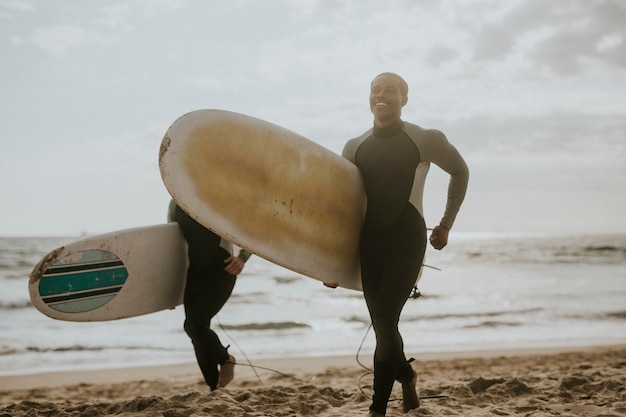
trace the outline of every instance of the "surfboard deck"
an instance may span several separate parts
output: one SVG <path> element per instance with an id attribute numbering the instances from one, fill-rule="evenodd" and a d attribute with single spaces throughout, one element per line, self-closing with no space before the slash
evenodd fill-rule
<path id="1" fill-rule="evenodd" d="M 82 239 L 56 249 L 45 256 L 35 267 L 30 276 L 29 287 L 31 302 L 40 312 L 54 319 L 70 321 L 105 321 L 137 316 L 175 307 L 182 303 L 188 259 L 186 243 L 177 223 L 166 224 L 128 229 Z"/>
<path id="2" fill-rule="evenodd" d="M 177 119 L 166 132 L 161 144 L 159 162 L 162 179 L 173 199 L 194 219 L 219 235 L 263 258 L 309 277 L 328 282 L 338 282 L 342 287 L 361 290 L 358 242 L 366 208 L 366 198 L 360 174 L 356 166 L 333 152 L 289 130 L 262 120 L 232 112 L 208 109 L 190 112 Z"/>

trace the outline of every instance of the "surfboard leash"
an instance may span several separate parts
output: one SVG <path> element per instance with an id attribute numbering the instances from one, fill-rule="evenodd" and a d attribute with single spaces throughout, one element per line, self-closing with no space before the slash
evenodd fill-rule
<path id="1" fill-rule="evenodd" d="M 357 384 L 358 388 L 362 395 L 372 401 L 372 396 L 366 393 L 363 384 L 363 379 L 368 376 L 374 373 L 373 369 L 366 366 L 362 363 L 359 357 L 360 354 L 365 341 L 373 325 L 370 323 L 356 353 L 356 362 L 367 372 L 361 375 L 358 380 Z M 449 398 L 445 395 L 429 395 L 427 396 L 419 396 L 419 400 L 428 399 L 434 399 Z M 400 401 L 400 398 L 392 398 L 388 401 Z M 415 360 L 415 358 L 408 359 L 409 364 Z"/>
<path id="2" fill-rule="evenodd" d="M 222 324 L 218 315 L 215 316 L 219 327 L 238 349 L 244 357 L 247 363 L 233 363 L 236 365 L 250 367 L 253 371 L 256 377 L 261 384 L 264 385 L 264 383 L 257 371 L 257 369 L 272 372 L 300 383 L 310 383 L 310 381 L 305 381 L 294 376 L 272 368 L 254 365 L 241 347 L 225 328 Z M 371 396 L 365 392 L 365 388 L 363 386 L 363 379 L 368 376 L 374 373 L 372 369 L 363 364 L 360 359 L 360 354 L 366 339 L 373 325 L 374 324 L 370 323 L 362 339 L 355 356 L 356 361 L 366 372 L 359 377 L 357 384 L 359 390 L 364 397 L 371 400 Z M 443 395 L 432 395 L 428 396 L 419 397 L 420 400 L 425 399 L 435 399 L 446 398 L 449 396 Z M 421 295 L 416 285 L 415 289 L 419 295 L 411 298 L 417 298 Z M 400 401 L 401 399 L 397 398 L 393 398 L 388 401 Z M 413 362 L 415 358 L 410 358 L 408 362 Z"/>
<path id="3" fill-rule="evenodd" d="M 246 361 L 252 368 L 254 373 L 258 380 L 262 383 L 262 381 L 256 370 L 252 365 L 251 361 L 241 347 L 231 335 L 227 332 L 225 328 L 222 324 L 220 320 L 218 315 L 216 313 L 215 317 L 218 323 L 219 328 L 224 332 L 224 333 L 238 349 L 242 354 L 244 357 Z"/>
<path id="4" fill-rule="evenodd" d="M 412 299 L 416 299 L 421 297 L 422 296 L 421 292 L 418 287 L 417 283 L 416 283 L 411 291 L 411 292 L 408 298 Z M 425 267 L 433 269 L 438 271 L 442 271 L 440 268 L 433 266 L 425 264 L 422 264 L 422 267 Z"/>
<path id="5" fill-rule="evenodd" d="M 244 357 L 247 363 L 233 363 L 234 365 L 239 366 L 243 366 L 251 368 L 253 371 L 260 384 L 264 385 L 264 383 L 257 371 L 257 369 L 262 370 L 269 371 L 294 380 L 298 382 L 304 383 L 308 383 L 310 381 L 305 381 L 297 378 L 294 376 L 272 368 L 254 365 L 241 347 L 236 341 L 226 330 L 219 319 L 218 314 L 215 317 L 218 323 L 218 326 L 237 348 L 241 353 Z"/>
<path id="6" fill-rule="evenodd" d="M 240 366 L 248 367 L 252 368 L 260 383 L 264 384 L 258 375 L 256 371 L 257 369 L 272 372 L 301 383 L 306 384 L 311 381 L 302 380 L 294 376 L 280 371 L 272 368 L 255 365 L 251 363 L 235 363 L 235 365 Z"/>

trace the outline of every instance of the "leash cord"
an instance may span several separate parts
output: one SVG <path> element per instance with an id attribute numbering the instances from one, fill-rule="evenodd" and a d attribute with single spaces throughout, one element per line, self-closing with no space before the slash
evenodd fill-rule
<path id="1" fill-rule="evenodd" d="M 286 373 L 268 367 L 258 366 L 253 364 L 241 347 L 226 330 L 219 319 L 220 318 L 216 315 L 217 322 L 219 327 L 243 355 L 247 363 L 236 363 L 236 365 L 250 367 L 261 384 L 264 384 L 257 371 L 257 369 L 272 372 L 282 376 L 296 381 L 302 383 L 307 383 L 307 381 L 302 380 Z M 372 369 L 363 364 L 360 359 L 360 354 L 366 339 L 372 327 L 372 323 L 370 323 L 357 350 L 355 358 L 358 365 L 368 372 L 361 375 L 358 380 L 357 385 L 362 395 L 371 401 L 372 397 L 366 393 L 362 383 L 364 378 L 374 373 Z M 447 395 L 431 395 L 419 397 L 421 399 L 434 399 L 447 398 Z M 393 398 L 388 401 L 398 401 L 401 399 Z M 408 361 L 412 362 L 414 359 L 412 358 Z"/>
<path id="2" fill-rule="evenodd" d="M 359 356 L 365 341 L 372 327 L 372 322 L 368 327 L 356 353 L 356 362 L 367 372 L 361 375 L 358 380 L 357 385 L 362 395 L 372 401 L 372 396 L 366 393 L 363 384 L 363 379 L 369 375 L 373 374 L 373 370 L 364 365 L 360 360 Z M 430 395 L 428 396 L 420 396 L 419 399 L 437 399 L 446 398 L 449 396 L 443 395 Z M 388 401 L 399 401 L 400 399 L 396 398 L 392 398 Z M 415 358 L 411 358 L 408 362 L 413 362 Z"/>
<path id="3" fill-rule="evenodd" d="M 247 363 L 234 363 L 235 365 L 240 366 L 245 366 L 251 368 L 259 382 L 263 385 L 264 383 L 257 371 L 257 369 L 262 370 L 273 372 L 280 375 L 294 380 L 298 382 L 305 383 L 307 382 L 293 376 L 277 370 L 267 367 L 258 366 L 253 364 L 241 347 L 236 341 L 226 330 L 219 319 L 220 318 L 216 315 L 216 319 L 220 328 L 224 333 L 228 337 L 241 353 L 244 357 Z"/>

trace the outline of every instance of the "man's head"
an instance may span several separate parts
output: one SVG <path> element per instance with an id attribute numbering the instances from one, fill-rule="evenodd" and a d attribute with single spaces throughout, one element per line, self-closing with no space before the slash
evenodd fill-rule
<path id="1" fill-rule="evenodd" d="M 370 97 L 370 108 L 374 116 L 374 121 L 376 125 L 382 127 L 387 126 L 400 119 L 402 107 L 408 102 L 408 86 L 405 80 L 397 74 L 386 72 L 375 77 L 371 84 Z"/>

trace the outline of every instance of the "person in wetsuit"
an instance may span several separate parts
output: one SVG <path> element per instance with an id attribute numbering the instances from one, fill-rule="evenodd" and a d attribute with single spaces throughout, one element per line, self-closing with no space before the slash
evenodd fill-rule
<path id="1" fill-rule="evenodd" d="M 222 344 L 216 333 L 210 328 L 211 320 L 221 309 L 230 297 L 236 281 L 236 276 L 240 273 L 251 254 L 242 249 L 237 256 L 233 256 L 233 245 L 194 220 L 172 200 L 168 212 L 168 221 L 177 222 L 188 245 L 188 267 L 183 301 L 185 313 L 184 330 L 192 341 L 197 361 L 205 381 L 212 391 L 225 386 L 234 378 L 235 359 Z"/>
<path id="2" fill-rule="evenodd" d="M 369 412 L 370 417 L 384 416 L 395 379 L 402 384 L 404 412 L 420 407 L 416 387 L 416 373 L 405 357 L 403 343 L 398 327 L 401 312 L 421 269 L 427 242 L 425 221 L 423 217 L 422 198 L 425 179 L 431 162 L 436 164 L 450 175 L 446 208 L 440 223 L 433 230 L 429 239 L 432 246 L 439 251 L 446 246 L 449 232 L 466 193 L 469 176 L 468 166 L 455 148 L 441 131 L 425 129 L 401 120 L 401 111 L 408 99 L 408 84 L 396 73 L 382 73 L 371 82 L 370 108 L 374 116 L 374 127 L 362 135 L 347 142 L 342 155 L 358 167 L 362 176 L 367 197 L 367 209 L 360 241 L 360 257 L 363 291 L 376 337 L 376 347 L 374 357 L 374 393 Z"/>

